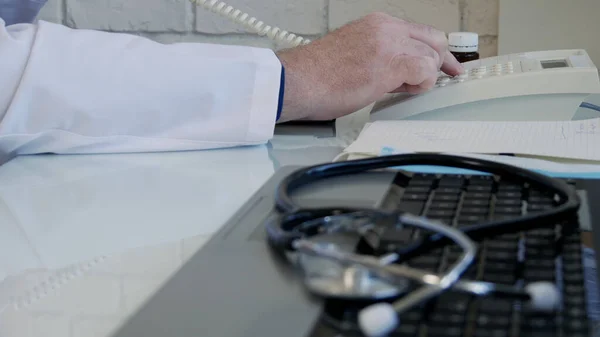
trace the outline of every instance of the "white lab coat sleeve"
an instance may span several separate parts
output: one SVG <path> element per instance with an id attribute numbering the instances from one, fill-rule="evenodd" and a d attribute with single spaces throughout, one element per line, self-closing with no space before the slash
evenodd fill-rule
<path id="1" fill-rule="evenodd" d="M 51 153 L 107 153 L 193 150 L 263 144 L 272 137 L 280 100 L 282 65 L 272 50 L 252 47 L 194 43 L 161 44 L 145 38 L 127 34 L 75 29 L 43 21 L 33 24 L 19 24 L 6 27 L 0 18 L 0 152 L 20 154 Z"/>

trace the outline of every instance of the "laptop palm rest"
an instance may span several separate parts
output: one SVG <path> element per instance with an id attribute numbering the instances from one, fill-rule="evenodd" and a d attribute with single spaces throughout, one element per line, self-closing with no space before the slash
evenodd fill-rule
<path id="1" fill-rule="evenodd" d="M 321 302 L 308 294 L 297 271 L 284 263 L 271 251 L 265 239 L 264 221 L 273 210 L 274 192 L 280 180 L 294 168 L 288 167 L 277 172 L 229 221 L 226 225 L 175 274 L 114 336 L 119 337 L 196 337 L 200 336 L 221 337 L 259 336 L 264 337 L 306 337 L 310 335 L 310 330 L 321 313 Z M 294 193 L 294 199 L 303 206 L 317 207 L 338 206 L 374 207 L 383 199 L 390 187 L 395 174 L 378 172 L 357 176 L 331 179 Z"/>

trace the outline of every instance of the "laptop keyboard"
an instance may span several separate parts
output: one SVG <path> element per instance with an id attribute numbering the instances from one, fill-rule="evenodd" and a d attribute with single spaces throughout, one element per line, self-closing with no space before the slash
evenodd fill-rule
<path id="1" fill-rule="evenodd" d="M 530 282 L 545 281 L 555 282 L 562 292 L 563 300 L 560 310 L 552 314 L 541 314 L 530 311 L 518 301 L 494 298 L 479 297 L 451 291 L 421 306 L 403 314 L 400 318 L 401 325 L 389 337 L 474 337 L 561 336 L 576 337 L 591 336 L 591 330 L 588 324 L 581 244 L 581 235 L 576 218 L 568 223 L 557 224 L 553 227 L 503 235 L 478 242 L 478 259 L 465 274 L 465 278 L 522 287 Z M 398 188 L 392 189 L 386 198 L 383 207 L 388 208 L 392 207 L 440 221 L 459 228 L 491 219 L 512 218 L 550 208 L 554 205 L 552 196 L 524 185 L 511 182 L 497 182 L 490 176 L 465 176 L 420 174 L 410 178 L 399 174 L 395 184 Z M 366 303 L 360 304 L 331 300 L 325 304 L 322 317 L 310 336 L 361 336 L 356 324 L 357 313 Z M 458 258 L 461 251 L 458 247 L 450 246 L 405 261 L 411 266 L 435 272 L 443 271 Z M 406 229 L 401 231 L 389 229 L 372 248 L 374 254 L 382 254 L 403 246 L 427 234 L 421 230 Z"/>

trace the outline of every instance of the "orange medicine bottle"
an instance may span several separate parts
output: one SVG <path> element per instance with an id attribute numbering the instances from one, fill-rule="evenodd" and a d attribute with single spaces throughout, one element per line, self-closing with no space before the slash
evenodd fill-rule
<path id="1" fill-rule="evenodd" d="M 478 34 L 470 32 L 454 32 L 449 34 L 448 38 L 449 46 L 449 50 L 456 58 L 460 63 L 468 62 L 469 61 L 478 60 L 480 57 L 478 50 Z"/>

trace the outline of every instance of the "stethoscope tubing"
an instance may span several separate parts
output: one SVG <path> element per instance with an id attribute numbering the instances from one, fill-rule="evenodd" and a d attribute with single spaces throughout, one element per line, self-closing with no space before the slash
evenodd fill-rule
<path id="1" fill-rule="evenodd" d="M 562 202 L 557 207 L 532 214 L 526 214 L 513 219 L 505 219 L 491 220 L 480 224 L 462 227 L 460 230 L 474 240 L 538 228 L 544 226 L 548 223 L 557 223 L 568 219 L 576 212 L 580 205 L 579 195 L 563 181 L 549 177 L 539 173 L 510 165 L 481 159 L 442 154 L 415 153 L 417 154 L 404 154 L 322 164 L 300 169 L 287 176 L 279 185 L 275 192 L 275 208 L 283 214 L 303 214 L 308 219 L 312 213 L 310 209 L 303 209 L 292 201 L 290 194 L 298 188 L 320 180 L 346 175 L 356 174 L 367 171 L 412 165 L 423 165 L 440 166 L 460 168 L 498 175 L 519 181 L 523 181 L 552 190 L 558 195 Z M 408 257 L 417 255 L 423 251 L 431 249 L 448 242 L 444 235 L 432 235 L 397 252 Z M 340 212 L 353 211 L 344 207 L 339 207 Z M 324 214 L 313 214 L 318 217 Z"/>
<path id="2" fill-rule="evenodd" d="M 389 285 L 398 286 L 401 280 L 411 279 L 419 282 L 421 286 L 393 302 L 393 310 L 400 313 L 447 290 L 452 289 L 480 296 L 508 297 L 529 300 L 530 294 L 516 287 L 477 281 L 459 279 L 475 258 L 475 247 L 473 241 L 547 226 L 551 224 L 560 224 L 576 215 L 581 202 L 575 190 L 563 181 L 531 171 L 505 164 L 481 159 L 442 154 L 413 153 L 323 164 L 300 169 L 285 177 L 275 192 L 275 206 L 278 216 L 267 225 L 268 241 L 280 253 L 297 251 L 335 260 L 342 264 L 362 266 L 383 280 L 390 280 Z M 398 168 L 411 165 L 444 166 L 472 170 L 496 175 L 503 179 L 518 181 L 551 191 L 558 198 L 556 207 L 533 213 L 524 214 L 511 219 L 492 219 L 483 223 L 459 228 L 454 228 L 416 215 L 372 209 L 357 209 L 345 207 L 334 207 L 318 209 L 303 208 L 293 202 L 290 195 L 296 189 L 314 182 L 330 178 L 389 168 Z M 403 259 L 409 258 L 450 242 L 457 244 L 464 250 L 460 258 L 442 275 L 432 274 L 396 263 L 386 264 L 377 258 L 348 252 L 320 250 L 320 246 L 305 238 L 327 231 L 319 221 L 336 215 L 356 212 L 381 220 L 390 220 L 422 228 L 435 233 L 392 253 Z M 534 303 L 539 297 L 539 287 L 531 299 Z M 364 317 L 371 317 L 373 311 L 369 311 Z"/>

